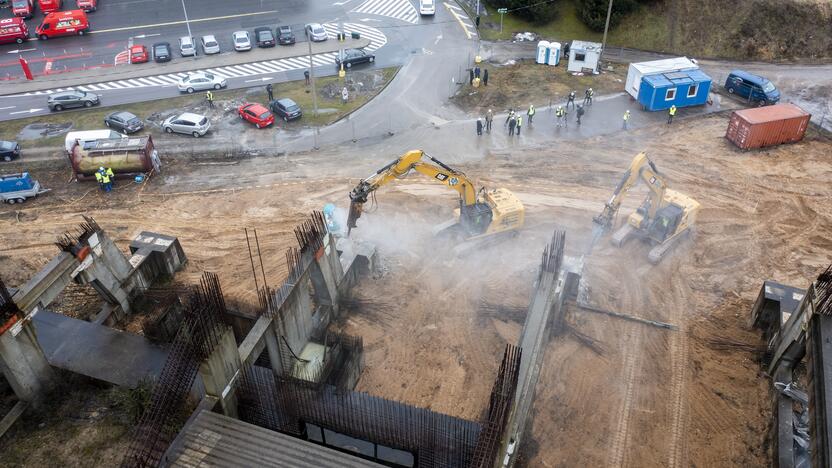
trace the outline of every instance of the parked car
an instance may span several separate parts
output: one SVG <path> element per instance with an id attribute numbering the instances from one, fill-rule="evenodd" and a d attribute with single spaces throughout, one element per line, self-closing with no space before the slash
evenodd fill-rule
<path id="1" fill-rule="evenodd" d="M 306 25 L 305 29 L 307 38 L 314 42 L 319 42 L 326 41 L 328 37 L 326 31 L 321 24 L 317 23 L 311 23 Z"/>
<path id="2" fill-rule="evenodd" d="M 8 162 L 19 158 L 20 154 L 20 146 L 17 142 L 11 141 L 6 141 L 0 140 L 0 157 L 4 161 Z"/>
<path id="3" fill-rule="evenodd" d="M 176 133 L 189 134 L 196 138 L 205 135 L 210 128 L 210 122 L 205 116 L 188 112 L 176 115 L 170 117 L 163 122 L 162 127 L 166 133 Z"/>
<path id="4" fill-rule="evenodd" d="M 97 10 L 97 0 L 77 0 L 76 3 L 78 9 L 82 9 L 86 12 L 93 12 Z"/>
<path id="5" fill-rule="evenodd" d="M 258 129 L 268 127 L 274 123 L 274 115 L 264 106 L 258 103 L 243 103 L 238 109 L 238 114 L 240 118 L 254 124 Z"/>
<path id="6" fill-rule="evenodd" d="M 278 43 L 281 45 L 288 45 L 295 44 L 296 40 L 295 36 L 290 26 L 286 25 L 278 26 L 277 32 L 278 36 Z"/>
<path id="7" fill-rule="evenodd" d="M 269 106 L 270 110 L 277 116 L 288 122 L 288 121 L 301 118 L 302 114 L 300 106 L 291 99 L 286 98 L 270 101 Z"/>
<path id="8" fill-rule="evenodd" d="M 26 19 L 32 18 L 34 14 L 34 0 L 12 0 L 11 6 L 13 15 L 18 17 L 22 17 Z"/>
<path id="9" fill-rule="evenodd" d="M 237 31 L 232 34 L 232 41 L 234 45 L 234 49 L 237 51 L 247 51 L 252 49 L 250 34 L 246 31 Z"/>
<path id="10" fill-rule="evenodd" d="M 337 66 L 340 67 L 342 61 L 345 68 L 350 68 L 354 65 L 365 63 L 373 63 L 376 57 L 372 54 L 369 54 L 365 51 L 361 49 L 345 49 L 342 56 L 336 56 L 335 61 Z"/>
<path id="11" fill-rule="evenodd" d="M 134 133 L 144 128 L 144 122 L 135 115 L 129 112 L 123 111 L 119 111 L 108 114 L 103 121 L 107 127 L 122 131 L 127 134 Z"/>
<path id="12" fill-rule="evenodd" d="M 759 106 L 775 104 L 780 100 L 780 92 L 770 81 L 763 77 L 740 70 L 733 70 L 728 76 L 726 80 L 725 87 L 730 94 L 735 94 L 752 102 Z"/>
<path id="13" fill-rule="evenodd" d="M 192 93 L 195 91 L 207 90 L 211 89 L 218 90 L 227 86 L 227 81 L 225 78 L 217 76 L 207 72 L 194 72 L 180 79 L 177 85 L 179 91 L 182 92 Z"/>
<path id="14" fill-rule="evenodd" d="M 154 43 L 152 47 L 153 52 L 154 60 L 159 63 L 163 62 L 167 62 L 172 59 L 172 55 L 170 43 L 166 42 Z"/>
<path id="15" fill-rule="evenodd" d="M 45 15 L 51 12 L 55 12 L 61 10 L 62 6 L 63 6 L 62 1 L 64 0 L 38 0 L 38 6 L 42 13 Z"/>
<path id="16" fill-rule="evenodd" d="M 82 91 L 73 90 L 54 93 L 49 95 L 47 102 L 50 111 L 60 111 L 64 109 L 76 107 L 91 107 L 100 104 L 100 97 L 93 93 Z"/>
<path id="17" fill-rule="evenodd" d="M 195 42 L 193 37 L 188 36 L 184 36 L 179 38 L 179 48 L 181 56 L 185 57 L 188 56 L 196 56 L 197 52 Z"/>
<path id="18" fill-rule="evenodd" d="M 216 54 L 220 53 L 220 46 L 214 35 L 206 35 L 201 37 L 201 42 L 203 50 L 206 55 Z"/>
<path id="19" fill-rule="evenodd" d="M 143 45 L 134 45 L 129 49 L 130 63 L 134 64 L 139 63 L 145 63 L 149 61 L 149 56 L 147 48 Z"/>
<path id="20" fill-rule="evenodd" d="M 266 27 L 259 27 L 254 29 L 254 33 L 257 46 L 262 48 L 267 47 L 271 47 L 275 46 L 275 38 L 270 28 Z"/>
<path id="21" fill-rule="evenodd" d="M 419 0 L 419 10 L 420 16 L 431 16 L 435 15 L 435 0 Z"/>

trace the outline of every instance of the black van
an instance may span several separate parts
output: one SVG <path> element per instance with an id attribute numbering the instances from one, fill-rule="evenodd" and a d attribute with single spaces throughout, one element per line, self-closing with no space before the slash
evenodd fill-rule
<path id="1" fill-rule="evenodd" d="M 780 100 L 780 92 L 770 81 L 762 77 L 740 70 L 733 70 L 728 76 L 725 85 L 726 90 L 731 94 L 735 94 L 759 106 L 775 104 Z"/>

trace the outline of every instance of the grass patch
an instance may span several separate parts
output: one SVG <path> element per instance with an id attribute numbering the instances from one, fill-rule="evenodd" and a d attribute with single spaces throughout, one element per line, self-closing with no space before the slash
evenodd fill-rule
<path id="1" fill-rule="evenodd" d="M 590 30 L 578 17 L 575 2 L 567 0 L 557 3 L 558 16 L 554 21 L 544 24 L 533 24 L 511 14 L 503 15 L 503 32 L 500 34 L 500 15 L 496 13 L 496 8 L 490 8 L 488 17 L 481 17 L 480 35 L 484 40 L 510 40 L 516 32 L 535 32 L 543 38 L 549 40 L 570 41 L 574 39 L 593 41 L 601 41 L 603 34 Z"/>
<path id="2" fill-rule="evenodd" d="M 307 87 L 303 80 L 273 84 L 275 98 L 291 98 L 300 105 L 304 113 L 301 119 L 288 123 L 279 123 L 287 128 L 299 128 L 305 126 L 324 126 L 330 124 L 363 105 L 375 96 L 396 74 L 398 67 L 391 67 L 378 70 L 348 72 L 346 80 L 364 83 L 374 82 L 372 89 L 351 90 L 349 101 L 345 104 L 341 102 L 340 91 L 345 81 L 334 75 L 315 79 L 318 92 L 318 109 L 329 109 L 329 112 L 313 115 L 311 87 Z M 206 113 L 204 92 L 194 94 L 109 107 L 99 107 L 59 112 L 46 115 L 7 121 L 0 126 L 0 139 L 15 140 L 22 129 L 31 124 L 57 125 L 71 123 L 73 130 L 104 129 L 103 119 L 106 115 L 117 110 L 129 111 L 146 122 L 146 128 L 138 134 L 151 134 L 156 138 L 164 135 L 159 126 L 148 124 L 148 120 L 159 121 L 158 114 L 175 109 Z M 267 96 L 264 85 L 250 88 L 214 91 L 215 107 L 229 107 L 231 111 L 242 101 L 266 103 Z M 60 135 L 29 140 L 18 140 L 24 148 L 64 146 L 65 132 Z M 216 114 L 210 114 L 214 123 Z M 326 93 L 337 89 L 336 93 Z"/>
<path id="3" fill-rule="evenodd" d="M 483 113 L 489 108 L 499 113 L 509 108 L 520 109 L 524 112 L 532 102 L 537 107 L 549 105 L 551 100 L 562 101 L 567 97 L 570 91 L 575 90 L 577 94 L 576 102 L 582 102 L 585 89 L 592 87 L 597 95 L 623 90 L 626 67 L 615 67 L 612 72 L 605 71 L 598 75 L 575 76 L 567 72 L 564 63 L 556 67 L 537 64 L 530 60 L 522 60 L 514 65 L 495 67 L 489 67 L 489 86 L 476 88 L 466 84 L 453 99 L 456 104 L 466 111 Z"/>

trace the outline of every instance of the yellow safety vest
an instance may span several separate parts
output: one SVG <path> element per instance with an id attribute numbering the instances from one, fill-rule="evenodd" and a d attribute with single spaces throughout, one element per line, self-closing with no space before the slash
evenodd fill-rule
<path id="1" fill-rule="evenodd" d="M 101 176 L 101 182 L 105 183 L 109 183 L 110 181 L 110 177 L 107 175 L 105 174 Z"/>
<path id="2" fill-rule="evenodd" d="M 535 110 L 534 106 L 530 106 L 528 111 L 528 115 L 533 116 L 535 114 Z"/>
<path id="3" fill-rule="evenodd" d="M 516 126 L 519 127 L 521 126 L 522 122 L 522 118 L 518 116 L 516 120 Z"/>
<path id="4" fill-rule="evenodd" d="M 209 100 L 213 100 L 213 95 L 211 91 L 208 91 L 206 94 L 206 98 Z"/>
<path id="5" fill-rule="evenodd" d="M 669 108 L 669 113 L 671 116 L 675 116 L 676 111 L 676 107 L 675 106 L 671 106 L 670 110 Z"/>
<path id="6" fill-rule="evenodd" d="M 105 172 L 108 177 L 114 177 L 114 174 L 111 168 L 108 167 Z"/>
<path id="7" fill-rule="evenodd" d="M 623 120 L 627 121 L 628 119 L 629 121 L 630 114 L 629 112 L 625 112 L 624 117 L 623 115 Z"/>
<path id="8" fill-rule="evenodd" d="M 102 183 L 102 174 L 98 172 L 96 172 L 95 175 L 96 180 L 100 183 L 101 181 Z"/>

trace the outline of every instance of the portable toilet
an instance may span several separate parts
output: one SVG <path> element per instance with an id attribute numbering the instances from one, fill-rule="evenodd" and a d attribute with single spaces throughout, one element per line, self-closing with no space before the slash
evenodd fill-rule
<path id="1" fill-rule="evenodd" d="M 561 56 L 561 44 L 557 42 L 550 42 L 549 45 L 549 54 L 547 62 L 548 65 L 557 66 L 559 63 Z"/>
<path id="2" fill-rule="evenodd" d="M 541 64 L 546 64 L 548 60 L 549 54 L 549 42 L 544 40 L 538 42 L 537 49 L 536 63 Z"/>
<path id="3" fill-rule="evenodd" d="M 665 110 L 674 105 L 678 108 L 705 104 L 708 99 L 710 87 L 712 80 L 709 76 L 699 69 L 693 69 L 674 72 L 655 74 L 642 77 L 642 81 L 639 89 L 638 100 L 645 110 L 652 111 Z"/>

